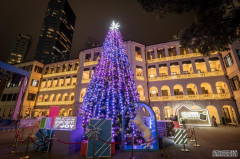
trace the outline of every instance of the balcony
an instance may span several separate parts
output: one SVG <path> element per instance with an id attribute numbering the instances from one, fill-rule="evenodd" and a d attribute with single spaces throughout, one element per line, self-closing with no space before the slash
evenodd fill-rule
<path id="1" fill-rule="evenodd" d="M 222 99 L 227 99 L 231 98 L 230 94 L 228 93 L 224 93 L 222 94 L 211 94 L 195 95 L 183 95 L 169 96 L 165 96 L 159 97 L 161 96 L 154 97 L 150 97 L 150 101 L 170 101 L 187 100 L 198 100 L 213 99 L 217 100 Z"/>
<path id="2" fill-rule="evenodd" d="M 73 101 L 55 101 L 51 102 L 37 102 L 36 105 L 38 106 L 51 105 L 71 105 L 75 102 Z"/>
<path id="3" fill-rule="evenodd" d="M 90 80 L 92 79 L 82 79 L 82 83 L 90 83 Z"/>
<path id="4" fill-rule="evenodd" d="M 58 76 L 72 74 L 77 74 L 77 70 L 73 70 L 75 71 L 69 71 L 57 73 L 49 74 L 43 75 L 43 78 L 47 77 Z"/>
<path id="5" fill-rule="evenodd" d="M 145 101 L 146 100 L 145 96 L 141 96 L 140 94 L 140 101 Z"/>
<path id="6" fill-rule="evenodd" d="M 216 71 L 214 72 L 199 73 L 193 74 L 186 74 L 171 76 L 155 77 L 149 78 L 149 81 L 160 81 L 167 80 L 182 79 L 193 78 L 204 77 L 219 76 L 224 75 L 224 72 L 222 71 Z"/>
<path id="7" fill-rule="evenodd" d="M 85 62 L 84 65 L 85 66 L 95 65 L 98 64 L 98 61 L 92 61 L 90 62 Z"/>
<path id="8" fill-rule="evenodd" d="M 143 59 L 142 58 L 136 57 L 134 58 L 138 61 L 141 61 L 142 63 Z"/>
<path id="9" fill-rule="evenodd" d="M 136 76 L 136 79 L 140 80 L 144 80 L 144 77 L 142 76 Z"/>
<path id="10" fill-rule="evenodd" d="M 52 91 L 57 90 L 70 89 L 74 89 L 75 87 L 75 85 L 71 85 L 73 86 L 66 86 L 58 87 L 46 88 L 42 88 L 41 87 L 40 92 L 45 91 Z"/>
<path id="11" fill-rule="evenodd" d="M 149 63 L 153 63 L 165 61 L 175 60 L 180 59 L 189 58 L 203 56 L 201 53 L 189 53 L 191 54 L 180 55 L 167 57 L 159 58 L 154 59 L 146 61 Z M 211 54 L 217 54 L 217 52 L 213 53 Z"/>

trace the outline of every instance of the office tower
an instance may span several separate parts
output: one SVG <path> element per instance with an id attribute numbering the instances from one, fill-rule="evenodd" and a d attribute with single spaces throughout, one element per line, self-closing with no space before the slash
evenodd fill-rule
<path id="1" fill-rule="evenodd" d="M 10 53 L 7 60 L 7 63 L 12 64 L 20 63 L 24 61 L 26 61 L 28 54 L 30 48 L 32 43 L 32 36 L 28 34 L 28 35 L 19 34 L 15 39 L 10 51 Z"/>
<path id="2" fill-rule="evenodd" d="M 100 41 L 91 37 L 88 37 L 87 43 L 85 44 L 85 48 L 88 49 L 96 47 L 99 47 L 100 45 Z"/>
<path id="3" fill-rule="evenodd" d="M 68 0 L 50 0 L 44 20 L 41 32 L 37 46 L 35 54 L 34 59 L 41 62 L 45 64 L 55 62 L 66 60 L 68 60 L 70 56 L 71 47 L 76 17 L 72 9 L 67 1 Z"/>

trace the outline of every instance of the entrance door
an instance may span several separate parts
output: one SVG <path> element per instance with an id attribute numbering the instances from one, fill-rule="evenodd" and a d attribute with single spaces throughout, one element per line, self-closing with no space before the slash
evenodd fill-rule
<path id="1" fill-rule="evenodd" d="M 226 123 L 231 123 L 231 120 L 230 115 L 228 109 L 229 108 L 223 108 L 224 117 L 226 121 Z"/>

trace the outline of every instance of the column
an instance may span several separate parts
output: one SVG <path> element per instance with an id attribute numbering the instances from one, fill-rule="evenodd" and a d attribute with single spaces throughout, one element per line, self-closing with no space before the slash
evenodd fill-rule
<path id="1" fill-rule="evenodd" d="M 60 82 L 60 77 L 58 77 L 58 80 L 56 86 L 59 87 L 59 82 L 60 84 L 59 80 Z"/>
<path id="2" fill-rule="evenodd" d="M 211 70 L 209 62 L 209 57 L 204 57 L 205 63 L 206 63 L 206 67 L 208 72 L 211 72 Z"/>
<path id="3" fill-rule="evenodd" d="M 70 86 L 72 86 L 72 80 L 73 76 L 70 76 Z"/>
<path id="4" fill-rule="evenodd" d="M 169 57 L 168 49 L 167 45 L 164 45 L 165 55 L 167 57 Z"/>
<path id="5" fill-rule="evenodd" d="M 161 97 L 162 95 L 161 87 L 159 88 L 158 89 L 158 96 Z"/>
<path id="6" fill-rule="evenodd" d="M 91 79 L 92 68 L 90 68 L 89 73 L 89 79 Z"/>
<path id="7" fill-rule="evenodd" d="M 54 79 L 53 77 L 52 80 L 50 88 L 54 87 L 53 86 L 53 83 Z"/>
<path id="8" fill-rule="evenodd" d="M 193 52 L 189 47 L 188 49 L 190 54 L 193 53 Z"/>
<path id="9" fill-rule="evenodd" d="M 66 73 L 68 70 L 69 64 L 66 64 Z"/>
<path id="10" fill-rule="evenodd" d="M 226 70 L 223 60 L 220 54 L 219 55 L 218 57 L 221 64 L 221 67 L 225 75 L 227 73 Z"/>
<path id="11" fill-rule="evenodd" d="M 153 48 L 154 52 L 154 59 L 158 58 L 157 53 L 157 47 L 155 47 Z"/>
<path id="12" fill-rule="evenodd" d="M 48 79 L 46 79 L 45 88 L 47 88 Z"/>
<path id="13" fill-rule="evenodd" d="M 171 76 L 171 72 L 170 63 L 167 63 L 168 75 L 169 76 Z"/>
<path id="14" fill-rule="evenodd" d="M 183 95 L 188 95 L 187 88 L 185 85 L 183 88 Z"/>
<path id="15" fill-rule="evenodd" d="M 61 63 L 60 67 L 60 71 L 58 72 L 62 72 L 63 63 L 62 65 Z"/>
<path id="16" fill-rule="evenodd" d="M 159 65 L 157 63 L 156 67 L 156 71 L 157 77 L 160 77 L 159 72 Z"/>
<path id="17" fill-rule="evenodd" d="M 193 71 L 194 74 L 197 73 L 195 62 L 195 60 L 191 60 Z"/>
<path id="18" fill-rule="evenodd" d="M 72 71 L 74 71 L 74 69 L 75 63 L 73 61 L 72 67 Z"/>
<path id="19" fill-rule="evenodd" d="M 93 61 L 94 51 L 92 51 L 91 54 L 91 63 Z"/>
<path id="20" fill-rule="evenodd" d="M 145 61 L 146 58 L 145 57 L 145 48 L 143 47 L 141 47 L 141 56 L 143 60 L 144 63 Z"/>
<path id="21" fill-rule="evenodd" d="M 55 65 L 54 68 L 54 73 L 56 73 L 57 65 Z"/>
<path id="22" fill-rule="evenodd" d="M 182 61 L 177 62 L 179 63 L 180 74 L 183 75 L 184 73 L 183 72 Z"/>
<path id="23" fill-rule="evenodd" d="M 175 45 L 177 53 L 177 55 L 180 55 L 180 52 L 179 43 L 176 43 Z"/>
<path id="24" fill-rule="evenodd" d="M 67 85 L 66 84 L 66 75 L 64 78 L 63 86 Z"/>

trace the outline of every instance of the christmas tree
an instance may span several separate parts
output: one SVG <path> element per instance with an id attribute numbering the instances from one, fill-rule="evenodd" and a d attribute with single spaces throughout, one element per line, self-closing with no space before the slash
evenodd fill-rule
<path id="1" fill-rule="evenodd" d="M 102 118 L 108 119 L 112 119 L 113 130 L 113 134 L 120 136 L 120 129 L 122 126 L 122 114 L 127 106 L 134 102 L 139 101 L 139 95 L 130 66 L 120 31 L 118 29 L 119 25 L 113 22 L 108 33 L 103 46 L 98 63 L 84 97 L 83 102 L 80 108 L 80 115 L 83 116 L 83 125 L 85 129 L 90 119 L 93 118 L 99 119 Z M 134 118 L 134 114 L 135 106 L 130 107 L 126 117 L 126 125 L 130 119 Z"/>

